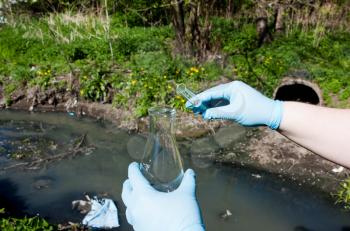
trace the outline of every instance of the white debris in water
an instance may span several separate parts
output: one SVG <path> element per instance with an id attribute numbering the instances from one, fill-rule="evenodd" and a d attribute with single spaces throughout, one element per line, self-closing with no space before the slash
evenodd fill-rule
<path id="1" fill-rule="evenodd" d="M 344 167 L 340 166 L 338 168 L 334 168 L 333 167 L 332 172 L 337 173 L 341 173 L 344 169 Z"/>
<path id="2" fill-rule="evenodd" d="M 83 225 L 88 225 L 86 226 L 98 229 L 108 229 L 112 228 L 119 227 L 118 212 L 117 208 L 112 200 L 107 198 L 97 199 L 97 197 L 94 197 L 91 201 L 91 210 L 84 218 L 82 222 Z"/>
<path id="3" fill-rule="evenodd" d="M 91 211 L 91 204 L 93 204 L 89 201 L 81 200 L 75 200 L 73 201 L 72 202 L 72 209 L 76 209 L 82 214 L 86 214 Z"/>
<path id="4" fill-rule="evenodd" d="M 85 194 L 86 200 L 76 200 L 72 202 L 72 208 L 79 210 L 81 214 L 86 214 L 82 222 L 82 224 L 92 228 L 101 229 L 108 229 L 116 227 L 119 227 L 118 212 L 117 208 L 112 200 L 105 198 L 99 199 L 95 196 L 92 200 L 88 195 Z"/>
<path id="5" fill-rule="evenodd" d="M 258 179 L 262 178 L 263 177 L 259 174 L 251 174 L 252 176 Z"/>
<path id="6" fill-rule="evenodd" d="M 223 219 L 229 218 L 228 217 L 232 216 L 232 214 L 230 210 L 229 209 L 225 209 L 227 210 L 219 216 Z"/>

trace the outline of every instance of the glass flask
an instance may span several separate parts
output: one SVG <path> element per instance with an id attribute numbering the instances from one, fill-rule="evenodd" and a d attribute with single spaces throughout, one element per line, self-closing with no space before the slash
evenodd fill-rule
<path id="1" fill-rule="evenodd" d="M 174 134 L 176 114 L 175 109 L 167 107 L 153 107 L 148 110 L 150 123 L 149 126 L 149 133 L 140 167 L 143 174 L 155 189 L 164 192 L 169 192 L 174 190 L 178 187 L 182 180 L 183 174 L 183 165 L 181 157 L 179 153 Z"/>

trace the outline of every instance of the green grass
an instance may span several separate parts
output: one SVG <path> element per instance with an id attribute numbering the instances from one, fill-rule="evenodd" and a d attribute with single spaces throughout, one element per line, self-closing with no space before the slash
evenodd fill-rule
<path id="1" fill-rule="evenodd" d="M 79 96 L 83 99 L 95 101 L 113 102 L 115 106 L 134 111 L 136 116 L 144 116 L 147 112 L 147 108 L 156 104 L 165 104 L 184 110 L 184 99 L 176 95 L 173 83 L 184 83 L 196 91 L 200 91 L 208 82 L 219 79 L 223 75 L 229 78 L 242 80 L 270 96 L 282 77 L 296 69 L 308 70 L 312 79 L 320 85 L 323 91 L 326 104 L 331 106 L 346 107 L 349 101 L 350 71 L 350 39 L 349 33 L 325 33 L 321 36 L 313 31 L 305 32 L 295 29 L 286 36 L 278 37 L 271 43 L 258 48 L 256 42 L 256 33 L 254 25 L 250 24 L 239 25 L 235 22 L 222 19 L 215 19 L 211 43 L 220 45 L 222 52 L 227 54 L 226 64 L 223 68 L 214 61 L 200 64 L 192 60 L 177 56 L 173 53 L 174 35 L 171 26 L 149 27 L 125 27 L 118 17 L 111 16 L 112 20 L 108 22 L 104 17 L 91 14 L 68 13 L 53 14 L 37 19 L 20 20 L 15 24 L 0 27 L 0 68 L 0 82 L 8 99 L 12 92 L 19 88 L 37 86 L 43 90 L 54 87 L 72 90 L 71 82 L 67 80 L 57 83 L 56 78 L 71 72 L 79 84 Z M 338 97 L 339 104 L 333 103 L 334 95 Z"/>

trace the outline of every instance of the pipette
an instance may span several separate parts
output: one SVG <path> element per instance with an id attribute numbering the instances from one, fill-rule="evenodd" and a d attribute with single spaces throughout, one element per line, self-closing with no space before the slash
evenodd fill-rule
<path id="1" fill-rule="evenodd" d="M 176 84 L 176 92 L 182 96 L 186 99 L 192 104 L 192 109 L 195 113 L 196 114 L 205 112 L 208 108 L 212 108 L 225 106 L 230 104 L 229 100 L 224 98 L 214 99 L 204 103 L 199 99 L 196 99 L 196 94 L 185 86 L 184 84 Z M 243 93 L 237 92 L 235 96 L 236 102 L 230 109 L 230 113 L 235 114 L 233 113 L 238 113 L 243 110 L 245 104 L 245 100 L 242 94 Z"/>
<path id="2" fill-rule="evenodd" d="M 217 107 L 227 105 L 229 104 L 229 101 L 225 99 L 223 99 L 211 100 L 210 102 L 206 102 L 204 105 L 201 101 L 201 100 L 195 98 L 196 94 L 189 89 L 183 84 L 177 84 L 176 87 L 176 92 L 181 95 L 189 101 L 192 105 L 192 107 L 196 108 L 196 111 L 200 112 L 200 113 L 205 111 L 208 108 Z"/>
<path id="3" fill-rule="evenodd" d="M 199 100 L 194 99 L 194 98 L 196 94 L 190 90 L 183 84 L 177 84 L 176 88 L 176 92 L 182 96 L 191 103 L 194 107 L 199 106 L 200 102 Z"/>

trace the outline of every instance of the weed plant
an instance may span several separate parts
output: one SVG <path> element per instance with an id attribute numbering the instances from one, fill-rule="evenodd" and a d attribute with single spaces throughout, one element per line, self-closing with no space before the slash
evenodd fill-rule
<path id="1" fill-rule="evenodd" d="M 57 229 L 56 227 L 56 229 L 45 220 L 39 217 L 33 217 L 15 218 L 11 217 L 9 218 L 0 218 L 0 230 L 7 231 L 15 231 L 19 230 L 24 231 L 52 231 Z M 0 209 L 0 214 L 4 214 L 5 213 L 5 209 L 1 208 L 3 209 Z"/>
<path id="2" fill-rule="evenodd" d="M 321 86 L 326 104 L 331 106 L 344 107 L 348 106 L 350 93 L 350 37 L 348 32 L 319 33 L 315 30 L 306 31 L 297 27 L 289 30 L 287 36 L 276 37 L 272 43 L 257 48 L 255 24 L 243 24 L 220 18 L 213 18 L 212 44 L 216 44 L 225 55 L 224 61 L 219 65 L 216 61 L 201 63 L 179 57 L 172 53 L 174 36 L 171 26 L 147 27 L 126 27 L 123 20 L 117 15 L 113 15 L 108 19 L 102 15 L 94 13 L 67 13 L 51 14 L 41 18 L 17 20 L 15 23 L 0 27 L 0 82 L 3 86 L 5 97 L 9 98 L 13 91 L 26 87 L 38 86 L 43 90 L 54 87 L 72 89 L 69 81 L 59 82 L 60 76 L 69 74 L 79 82 L 79 94 L 81 98 L 94 101 L 112 102 L 116 106 L 131 110 L 138 116 L 147 114 L 147 108 L 155 104 L 166 104 L 184 110 L 184 99 L 175 94 L 174 83 L 184 83 L 197 92 L 204 89 L 207 83 L 225 76 L 230 79 L 240 79 L 255 87 L 270 96 L 282 77 L 294 70 L 301 69 L 308 71 L 312 79 Z"/>
<path id="3" fill-rule="evenodd" d="M 347 178 L 347 179 L 340 183 L 340 186 L 337 193 L 331 195 L 336 198 L 334 199 L 336 199 L 335 203 L 341 205 L 344 209 L 349 211 L 350 209 L 350 178 Z"/>

